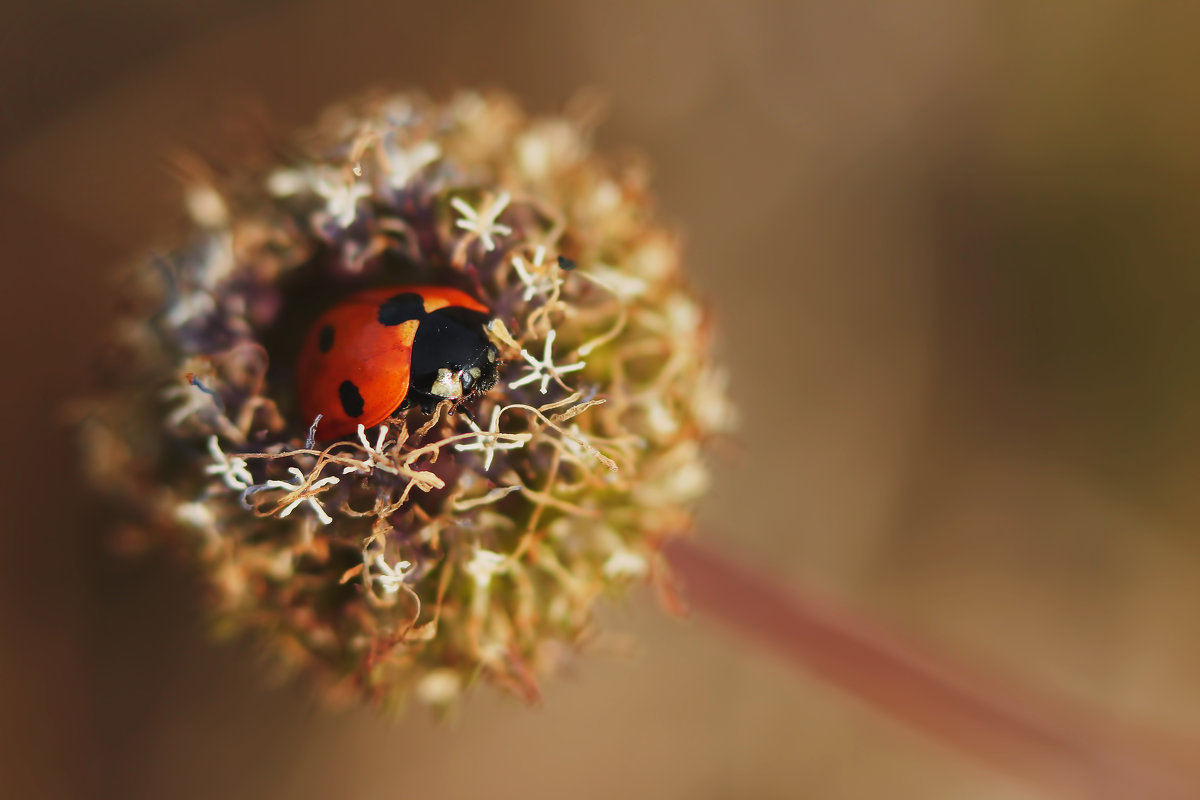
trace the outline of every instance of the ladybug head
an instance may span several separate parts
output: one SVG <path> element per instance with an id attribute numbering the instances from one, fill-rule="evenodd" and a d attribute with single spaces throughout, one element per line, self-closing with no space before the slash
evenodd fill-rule
<path id="1" fill-rule="evenodd" d="M 440 308 L 422 318 L 416 332 L 411 351 L 411 377 L 409 393 L 424 406 L 430 401 L 456 400 L 491 389 L 497 383 L 498 351 L 488 338 L 485 327 L 490 318 L 487 314 L 463 307 Z"/>
<path id="2" fill-rule="evenodd" d="M 498 377 L 498 351 L 489 341 L 475 353 L 472 359 L 459 365 L 439 367 L 435 376 L 425 393 L 440 399 L 458 399 L 467 397 L 473 394 L 487 392 L 496 384 Z"/>

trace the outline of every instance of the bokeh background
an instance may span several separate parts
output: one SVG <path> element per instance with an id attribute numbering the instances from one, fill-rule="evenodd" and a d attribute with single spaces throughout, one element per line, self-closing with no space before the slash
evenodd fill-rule
<path id="1" fill-rule="evenodd" d="M 1200 11 L 1127 0 L 1075 4 L 913 1 L 900 4 L 741 2 L 267 2 L 263 0 L 7 0 L 0 11 L 0 232 L 3 449 L 0 471 L 0 793 L 13 798 L 727 798 L 1032 798 L 1033 789 L 968 761 L 703 622 L 666 617 L 646 591 L 602 613 L 609 628 L 635 636 L 548 685 L 540 709 L 484 690 L 447 726 L 414 712 L 397 723 L 363 710 L 321 711 L 298 685 L 272 683 L 251 643 L 211 644 L 189 572 L 160 558 L 114 557 L 98 507 L 80 484 L 61 404 L 81 391 L 116 295 L 109 271 L 160 239 L 182 218 L 170 156 L 182 148 L 224 165 L 269 136 L 309 121 L 324 104 L 372 86 L 506 87 L 537 111 L 558 111 L 581 86 L 605 90 L 612 110 L 598 137 L 603 150 L 635 146 L 653 162 L 663 216 L 686 231 L 691 273 L 718 313 L 743 427 L 717 454 L 717 482 L 702 510 L 706 541 L 917 641 L 1090 708 L 1200 738 L 1200 146 Z"/>

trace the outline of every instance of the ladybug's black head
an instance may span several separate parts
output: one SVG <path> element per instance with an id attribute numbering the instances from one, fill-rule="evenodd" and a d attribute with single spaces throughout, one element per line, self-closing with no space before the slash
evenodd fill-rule
<path id="1" fill-rule="evenodd" d="M 427 394 L 439 399 L 457 399 L 488 391 L 496 384 L 498 376 L 497 362 L 498 352 L 489 341 L 478 354 L 479 358 L 470 363 L 440 367 L 435 377 L 429 384 Z M 414 383 L 414 388 L 423 389 Z"/>
<path id="2" fill-rule="evenodd" d="M 489 320 L 486 315 L 460 307 L 447 307 L 431 313 L 421 320 L 414 339 L 411 360 L 410 393 L 424 404 L 429 400 L 457 399 L 489 390 L 496 384 L 498 377 L 498 350 L 488 339 L 483 325 Z"/>

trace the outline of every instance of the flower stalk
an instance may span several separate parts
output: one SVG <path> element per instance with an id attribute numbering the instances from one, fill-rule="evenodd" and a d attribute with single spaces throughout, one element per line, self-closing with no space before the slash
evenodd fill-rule
<path id="1" fill-rule="evenodd" d="M 677 541 L 666 549 L 666 559 L 680 581 L 686 602 L 696 613 L 730 629 L 733 634 L 767 648 L 792 665 L 844 691 L 866 705 L 949 748 L 1056 797 L 1111 799 L 1142 798 L 1177 800 L 1200 797 L 1200 766 L 1195 745 L 1077 708 L 1042 693 L 976 671 L 887 632 L 848 611 L 781 584 L 690 541 Z"/>

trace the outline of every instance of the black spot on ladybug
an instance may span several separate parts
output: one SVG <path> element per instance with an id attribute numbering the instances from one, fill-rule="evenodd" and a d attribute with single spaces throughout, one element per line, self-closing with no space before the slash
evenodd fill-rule
<path id="1" fill-rule="evenodd" d="M 328 353 L 331 349 L 334 343 L 335 331 L 332 325 L 327 324 L 322 327 L 318 333 L 318 347 L 321 353 Z"/>
<path id="2" fill-rule="evenodd" d="M 385 326 L 396 326 L 408 321 L 422 319 L 426 314 L 422 297 L 415 293 L 408 292 L 397 294 L 389 298 L 380 305 L 377 316 L 378 321 Z"/>
<path id="3" fill-rule="evenodd" d="M 557 259 L 558 266 L 565 271 L 570 271 L 575 269 L 577 265 L 575 261 L 560 255 Z"/>
<path id="4" fill-rule="evenodd" d="M 338 389 L 339 397 L 343 410 L 348 417 L 356 418 L 362 415 L 364 410 L 364 400 L 356 384 L 349 380 L 345 380 L 340 384 Z"/>

